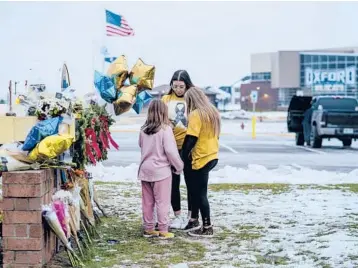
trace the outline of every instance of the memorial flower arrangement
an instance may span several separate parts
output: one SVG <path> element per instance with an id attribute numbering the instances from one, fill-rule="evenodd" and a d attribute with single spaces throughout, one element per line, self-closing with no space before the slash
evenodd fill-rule
<path id="1" fill-rule="evenodd" d="M 49 97 L 37 92 L 27 95 L 20 95 L 15 102 L 26 107 L 28 115 L 37 116 L 38 122 L 29 132 L 23 145 L 14 151 L 0 150 L 0 156 L 5 160 L 0 166 L 0 172 L 31 169 L 50 168 L 60 169 L 62 187 L 53 195 L 52 203 L 42 207 L 43 218 L 54 233 L 64 246 L 73 267 L 80 267 L 84 265 L 80 257 L 85 258 L 85 250 L 89 249 L 94 238 L 99 237 L 95 226 L 101 221 L 98 212 L 106 215 L 98 199 L 91 174 L 86 171 L 86 166 L 96 164 L 107 159 L 109 148 L 120 149 L 112 137 L 110 130 L 115 121 L 106 109 L 106 105 L 112 104 L 116 115 L 123 114 L 132 108 L 139 114 L 145 104 L 153 97 L 147 92 L 153 88 L 154 81 L 155 67 L 144 63 L 140 58 L 129 72 L 125 56 L 119 56 L 110 66 L 106 75 L 95 72 L 94 83 L 99 94 L 108 104 L 101 106 L 95 100 L 87 103 L 72 100 L 61 93 Z M 74 119 L 75 130 L 72 135 L 62 130 L 61 125 Z M 72 162 L 65 162 L 62 155 L 70 149 L 72 153 Z"/>

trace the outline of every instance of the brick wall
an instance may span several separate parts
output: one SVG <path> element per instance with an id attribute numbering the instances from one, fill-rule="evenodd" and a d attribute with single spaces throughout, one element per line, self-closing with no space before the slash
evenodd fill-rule
<path id="1" fill-rule="evenodd" d="M 242 84 L 240 89 L 241 91 L 241 97 L 246 97 L 250 96 L 252 90 L 257 90 L 257 88 L 261 88 L 258 91 L 258 101 L 256 105 L 256 111 L 272 111 L 277 110 L 278 102 L 278 90 L 271 88 L 271 84 L 268 80 L 267 82 L 253 82 L 249 84 Z M 241 101 L 241 105 L 242 109 L 250 111 L 254 108 L 250 100 Z"/>
<path id="2" fill-rule="evenodd" d="M 3 268 L 41 267 L 49 261 L 55 252 L 56 244 L 56 239 L 54 234 L 46 228 L 44 228 L 44 221 L 42 217 L 42 205 L 49 204 L 54 193 L 58 186 L 59 180 L 55 180 L 54 170 L 40 170 L 36 171 L 12 172 L 3 173 L 3 197 L 2 208 L 4 212 L 4 217 L 2 229 L 3 239 Z"/>

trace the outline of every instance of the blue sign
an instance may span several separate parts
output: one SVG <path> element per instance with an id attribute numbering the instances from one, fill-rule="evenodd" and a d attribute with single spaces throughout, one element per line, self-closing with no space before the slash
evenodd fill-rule
<path id="1" fill-rule="evenodd" d="M 250 94 L 251 100 L 252 103 L 257 103 L 258 99 L 258 91 L 254 90 L 252 91 L 251 92 L 251 96 Z"/>

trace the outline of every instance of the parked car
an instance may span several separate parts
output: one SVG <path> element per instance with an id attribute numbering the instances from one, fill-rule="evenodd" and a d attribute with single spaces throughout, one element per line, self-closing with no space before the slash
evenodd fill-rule
<path id="1" fill-rule="evenodd" d="M 327 139 L 336 138 L 341 140 L 344 146 L 351 146 L 353 140 L 358 139 L 358 103 L 357 99 L 351 97 L 331 96 L 319 96 L 315 97 L 305 96 L 293 96 L 288 109 L 287 122 L 288 131 L 291 132 L 296 133 L 296 146 L 303 146 L 305 142 L 315 148 L 322 148 L 322 139 L 329 138 Z M 308 109 L 311 109 L 308 114 Z M 305 130 L 308 134 L 305 135 Z M 305 119 L 307 123 L 304 123 Z"/>

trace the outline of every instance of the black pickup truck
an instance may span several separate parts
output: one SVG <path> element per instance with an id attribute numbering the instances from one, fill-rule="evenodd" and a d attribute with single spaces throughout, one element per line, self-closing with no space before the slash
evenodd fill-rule
<path id="1" fill-rule="evenodd" d="M 293 96 L 290 103 L 288 111 L 287 122 L 288 131 L 291 132 L 296 133 L 296 145 L 303 146 L 305 142 L 314 148 L 318 148 L 322 147 L 322 139 L 327 138 L 329 139 L 334 138 L 341 140 L 344 146 L 351 146 L 353 140 L 358 139 L 358 103 L 357 99 L 349 97 L 325 96 L 312 97 L 306 96 Z"/>

